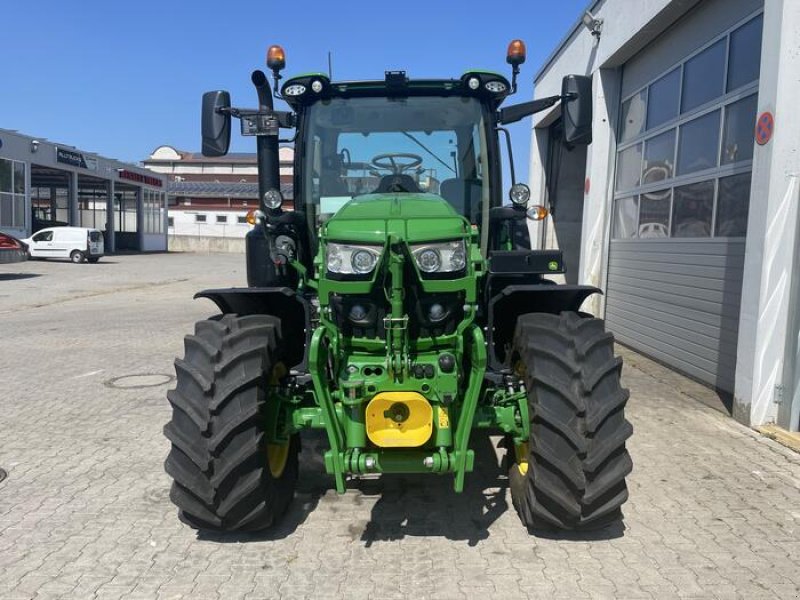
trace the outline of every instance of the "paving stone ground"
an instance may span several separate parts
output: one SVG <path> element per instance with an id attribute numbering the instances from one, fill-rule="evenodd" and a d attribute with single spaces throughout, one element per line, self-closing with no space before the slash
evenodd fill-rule
<path id="1" fill-rule="evenodd" d="M 636 429 L 629 446 L 635 464 L 623 525 L 587 535 L 530 536 L 514 514 L 495 439 L 484 436 L 475 440 L 479 464 L 462 495 L 453 494 L 449 478 L 395 476 L 351 482 L 346 495 L 336 495 L 319 459 L 320 437 L 305 437 L 300 488 L 288 515 L 278 528 L 259 536 L 200 536 L 179 522 L 168 497 L 169 481 L 162 464 L 169 447 L 160 430 L 170 415 L 165 396 L 174 356 L 182 352 L 182 336 L 214 310 L 208 301 L 190 299 L 200 288 L 243 284 L 244 261 L 242 256 L 167 254 L 109 257 L 95 266 L 39 261 L 0 267 L 0 463 L 9 475 L 0 485 L 0 598 L 332 598 L 567 598 L 797 598 L 800 592 L 800 456 L 700 403 L 707 390 L 627 350 L 619 349 L 626 359 L 624 382 L 632 391 L 628 414 Z"/>

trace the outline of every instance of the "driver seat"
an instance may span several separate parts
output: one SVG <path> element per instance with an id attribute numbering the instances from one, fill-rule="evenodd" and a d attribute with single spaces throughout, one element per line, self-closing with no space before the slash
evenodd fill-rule
<path id="1" fill-rule="evenodd" d="M 480 211 L 482 196 L 482 182 L 478 179 L 469 179 L 453 178 L 442 181 L 440 185 L 440 194 L 447 202 L 451 204 L 458 214 L 466 216 L 474 223 Z"/>
<path id="2" fill-rule="evenodd" d="M 422 193 L 414 178 L 406 174 L 390 174 L 382 177 L 377 187 L 373 192 L 377 194 L 384 193 Z"/>

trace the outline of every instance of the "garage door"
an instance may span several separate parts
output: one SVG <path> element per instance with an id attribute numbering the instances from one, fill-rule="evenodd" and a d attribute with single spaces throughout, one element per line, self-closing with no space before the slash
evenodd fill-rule
<path id="1" fill-rule="evenodd" d="M 606 319 L 610 328 L 622 342 L 723 391 L 733 392 L 747 217 L 751 207 L 750 192 L 760 57 L 762 16 L 752 2 L 706 2 L 624 67 L 611 242 L 609 252 Z M 744 14 L 730 14 L 733 4 Z"/>

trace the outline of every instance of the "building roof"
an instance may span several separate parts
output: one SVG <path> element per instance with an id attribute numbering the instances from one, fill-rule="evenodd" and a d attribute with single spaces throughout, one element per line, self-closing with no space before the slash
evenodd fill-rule
<path id="1" fill-rule="evenodd" d="M 258 198 L 258 183 L 225 182 L 171 181 L 167 185 L 167 191 L 172 196 L 184 196 L 200 198 Z M 293 198 L 293 185 L 289 183 L 283 183 L 280 190 L 286 200 Z"/>
<path id="2" fill-rule="evenodd" d="M 230 152 L 223 156 L 217 157 L 207 157 L 198 152 L 191 152 L 177 149 L 168 145 L 163 145 L 156 148 L 147 159 L 143 161 L 144 164 L 153 163 L 161 163 L 165 162 L 170 163 L 178 161 L 189 163 L 242 163 L 255 165 L 257 160 L 257 154 L 254 152 Z M 280 158 L 282 162 L 288 162 L 293 160 L 294 152 L 294 148 L 290 146 L 281 146 L 279 150 Z"/>

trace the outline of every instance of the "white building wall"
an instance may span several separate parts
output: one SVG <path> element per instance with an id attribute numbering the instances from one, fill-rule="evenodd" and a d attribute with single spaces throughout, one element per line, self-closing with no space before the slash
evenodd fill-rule
<path id="1" fill-rule="evenodd" d="M 797 100 L 800 96 L 800 3 L 796 0 L 765 0 L 764 27 L 758 114 L 768 110 L 774 115 L 776 125 L 773 140 L 764 146 L 756 146 L 754 158 L 751 209 L 749 214 L 736 373 L 735 416 L 755 426 L 776 421 L 781 400 L 788 401 L 779 392 L 784 383 L 788 348 L 786 332 L 791 310 L 797 311 L 799 307 L 790 304 L 791 278 L 794 262 L 800 259 L 789 250 L 796 247 L 800 193 L 800 119 L 797 115 Z M 786 427 L 797 428 L 796 423 L 780 423 Z"/>
<path id="2" fill-rule="evenodd" d="M 747 237 L 734 399 L 734 417 L 753 426 L 774 421 L 779 412 L 780 386 L 791 372 L 786 363 L 786 328 L 794 308 L 790 303 L 791 273 L 798 259 L 787 249 L 796 247 L 800 197 L 800 119 L 796 119 L 796 100 L 800 95 L 800 2 L 792 0 L 725 0 L 720 10 L 720 0 L 608 0 L 595 2 L 590 8 L 604 23 L 599 42 L 579 22 L 537 76 L 535 98 L 559 94 L 562 76 L 569 73 L 594 74 L 594 141 L 587 154 L 587 186 L 580 265 L 580 283 L 605 287 L 609 227 L 616 145 L 616 126 L 621 87 L 621 67 L 625 65 L 625 87 L 629 92 L 646 83 L 646 74 L 664 70 L 719 33 L 733 26 L 742 16 L 764 5 L 764 26 L 758 113 L 769 109 L 776 117 L 776 133 L 769 145 L 756 147 L 753 168 L 752 198 Z M 530 169 L 533 197 L 546 197 L 545 173 L 547 152 L 547 128 L 561 113 L 558 107 L 534 117 Z M 657 37 L 699 3 L 677 36 L 667 42 Z M 544 237 L 539 224 L 531 226 L 534 245 Z M 602 316 L 604 299 L 598 299 L 588 309 Z M 795 415 L 799 408 L 783 411 Z"/>
<path id="3" fill-rule="evenodd" d="M 238 223 L 238 216 L 245 217 L 248 210 L 239 211 L 207 210 L 178 210 L 170 209 L 169 215 L 173 220 L 173 226 L 168 228 L 169 236 L 186 236 L 240 239 L 244 237 L 251 227 L 245 223 Z M 216 215 L 227 215 L 228 223 L 216 223 Z M 205 215 L 206 222 L 197 222 L 197 215 Z"/>

